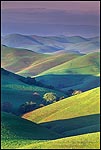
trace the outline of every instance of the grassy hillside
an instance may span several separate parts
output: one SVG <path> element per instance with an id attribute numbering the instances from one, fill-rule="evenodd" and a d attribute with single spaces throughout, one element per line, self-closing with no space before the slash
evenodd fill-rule
<path id="1" fill-rule="evenodd" d="M 50 141 L 46 142 L 47 141 L 43 142 L 37 143 L 28 144 L 17 149 L 100 149 L 100 133 L 98 132 L 96 133 L 86 134 L 72 137 L 64 138 Z"/>
<path id="2" fill-rule="evenodd" d="M 43 60 L 39 63 L 34 63 L 34 62 L 30 65 L 28 66 L 30 67 L 25 67 L 27 68 L 21 70 L 21 71 L 15 73 L 26 76 L 28 75 L 32 75 L 30 76 L 36 75 L 44 71 L 56 66 L 61 64 L 65 62 L 67 62 L 73 59 L 82 56 L 79 54 L 63 53 L 61 52 L 61 53 L 53 55 L 52 55 L 46 59 Z"/>
<path id="3" fill-rule="evenodd" d="M 85 149 L 91 149 L 99 148 L 100 146 L 100 142 L 99 144 L 100 138 L 99 132 L 95 133 L 86 134 L 77 136 L 64 138 L 58 139 L 60 135 L 56 134 L 57 133 L 52 132 L 45 128 L 39 125 L 26 120 L 20 118 L 10 114 L 4 113 L 2 113 L 2 117 L 1 134 L 1 148 L 4 149 L 14 149 L 12 148 L 19 149 L 45 149 L 43 148 L 52 149 L 68 149 L 76 149 L 80 148 Z M 55 140 L 49 140 L 51 139 L 57 139 Z M 46 141 L 47 140 L 49 141 Z"/>
<path id="4" fill-rule="evenodd" d="M 1 131 L 2 148 L 5 149 L 16 148 L 22 145 L 23 147 L 26 144 L 33 142 L 31 141 L 36 142 L 37 140 L 37 142 L 41 140 L 46 140 L 55 139 L 60 136 L 59 135 L 53 132 L 52 132 L 45 128 L 35 123 L 33 123 L 27 120 L 17 117 L 17 116 L 6 113 L 2 113 L 1 119 L 2 119 L 1 129 L 2 133 Z"/>
<path id="5" fill-rule="evenodd" d="M 99 126 L 100 120 L 100 114 L 99 116 L 100 110 L 100 88 L 96 88 L 78 95 L 73 96 L 69 98 L 63 100 L 50 105 L 31 112 L 24 115 L 23 114 L 23 118 L 40 123 L 40 125 L 44 126 L 53 131 L 61 135 L 61 137 L 66 137 L 64 138 L 58 139 L 50 141 L 46 141 L 38 143 L 32 143 L 19 148 L 21 149 L 25 149 L 23 148 L 32 149 L 44 149 L 42 148 L 51 149 L 49 148 L 56 149 L 99 149 L 100 147 L 100 132 L 99 134 L 100 128 L 100 124 Z"/>
<path id="6" fill-rule="evenodd" d="M 93 53 L 87 54 L 81 57 L 76 58 L 68 62 L 66 62 L 62 64 L 52 68 L 53 69 L 50 69 L 42 73 L 41 75 L 48 74 L 66 74 L 68 73 L 73 74 L 77 73 L 75 74 L 94 74 L 92 75 L 99 73 L 100 58 L 100 54 L 99 52 L 95 52 Z"/>
<path id="7" fill-rule="evenodd" d="M 37 80 L 41 81 L 50 85 L 52 85 L 60 89 L 66 88 L 69 89 L 71 88 L 76 89 L 80 89 L 84 91 L 87 90 L 94 88 L 99 86 L 100 80 L 99 82 L 99 77 L 96 75 L 99 74 L 100 60 L 100 53 L 96 52 L 97 53 L 93 53 L 82 56 L 69 61 L 57 66 L 50 69 L 42 73 L 37 76 Z M 54 82 L 55 79 L 55 84 Z"/>
<path id="8" fill-rule="evenodd" d="M 18 78 L 20 76 L 15 76 L 17 75 L 10 72 L 9 73 L 8 75 L 8 71 L 5 72 L 0 72 L 2 73 L 1 76 L 1 94 L 2 102 L 7 101 L 12 103 L 14 107 L 19 107 L 19 105 L 20 105 L 27 101 L 35 101 L 37 104 L 38 106 L 41 102 L 42 104 L 42 98 L 45 93 L 49 92 L 53 92 L 57 94 L 57 95 L 61 97 L 62 96 L 67 96 L 64 93 L 54 90 L 33 85 L 29 85 L 25 83 L 20 81 Z M 36 92 L 40 94 L 40 97 L 36 97 L 32 94 L 35 92 Z"/>
<path id="9" fill-rule="evenodd" d="M 80 54 L 73 54 L 61 52 L 61 53 L 53 55 L 41 54 L 25 49 L 17 48 L 12 48 L 4 46 L 2 46 L 1 49 L 2 50 L 1 53 L 2 55 L 1 66 L 6 69 L 17 73 L 26 76 L 36 75 L 46 70 L 63 63 L 68 61 L 74 58 L 81 56 Z"/>
<path id="10" fill-rule="evenodd" d="M 26 68 L 33 63 L 38 63 L 42 60 L 40 59 L 45 59 L 49 56 L 45 54 L 39 54 L 35 52 L 30 51 L 30 50 L 18 48 L 14 48 L 3 46 L 1 46 L 1 66 L 6 69 L 11 71 L 16 72 Z"/>
<path id="11" fill-rule="evenodd" d="M 98 115 L 100 110 L 99 109 L 99 88 L 97 88 L 83 93 L 79 95 L 73 96 L 69 98 L 44 107 L 34 111 L 26 114 L 22 117 L 42 124 L 38 125 L 10 114 L 4 113 L 2 113 L 2 148 L 5 149 L 7 148 L 10 149 L 14 148 L 19 149 L 45 149 L 43 148 L 51 149 L 49 148 L 56 149 L 62 149 L 60 148 L 69 149 L 99 149 L 100 145 L 100 137 L 97 124 L 99 123 L 99 117 Z M 66 136 L 68 136 L 67 132 L 72 133 L 73 131 L 73 136 L 69 137 Z M 43 126 L 43 125 L 50 129 L 51 131 L 41 126 Z M 79 135 L 78 135 L 77 131 L 80 134 L 81 130 L 83 135 Z M 85 129 L 86 130 L 88 134 L 84 134 Z M 62 136 L 67 138 L 56 139 L 62 137 Z M 59 133 L 56 131 L 62 132 L 61 134 L 57 134 Z M 51 128 L 55 128 L 54 132 L 52 131 L 53 129 Z M 51 140 L 50 142 L 50 139 L 55 139 L 57 140 Z M 64 119 L 67 119 L 65 123 Z M 62 131 L 65 129 L 65 132 Z M 68 127 L 68 131 L 66 131 L 67 129 Z M 75 135 L 74 137 L 74 133 L 76 133 Z M 61 123 L 59 121 L 60 119 Z M 48 122 L 48 127 L 47 125 Z M 95 132 L 97 133 L 92 133 Z"/>
<path id="12" fill-rule="evenodd" d="M 95 75 L 97 76 L 93 76 L 87 75 L 89 76 L 83 76 L 85 77 L 84 81 L 77 85 L 70 86 L 70 87 L 63 88 L 60 90 L 64 91 L 68 91 L 70 88 L 71 87 L 73 89 L 81 89 L 82 91 L 86 91 L 100 86 L 100 74 Z"/>
<path id="13" fill-rule="evenodd" d="M 87 132 L 89 133 L 91 127 L 92 128 L 92 132 L 94 131 L 98 131 L 99 129 L 99 124 L 100 102 L 100 90 L 99 88 L 95 88 L 86 92 L 73 96 L 69 98 L 64 99 L 60 101 L 44 107 L 34 111 L 28 113 L 23 115 L 22 117 L 35 122 L 40 123 L 45 126 L 52 130 L 60 133 L 67 136 L 84 133 Z M 80 131 L 76 130 L 79 129 Z M 88 128 L 89 126 L 90 128 Z M 70 132 L 67 132 L 68 131 Z"/>

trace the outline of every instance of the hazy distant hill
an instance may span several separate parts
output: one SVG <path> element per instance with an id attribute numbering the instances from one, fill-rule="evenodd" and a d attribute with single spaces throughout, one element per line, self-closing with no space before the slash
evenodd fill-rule
<path id="1" fill-rule="evenodd" d="M 72 49 L 74 51 L 77 51 L 83 53 L 88 53 L 94 51 L 99 51 L 99 37 L 88 38 L 84 38 L 80 36 L 70 36 L 72 37 L 64 36 L 43 36 L 29 35 L 13 34 L 9 34 L 11 35 L 7 35 L 3 37 L 2 38 L 2 44 L 11 47 L 22 48 L 26 48 L 31 50 L 34 51 L 41 53 L 51 53 L 62 50 L 70 50 L 72 53 Z"/>

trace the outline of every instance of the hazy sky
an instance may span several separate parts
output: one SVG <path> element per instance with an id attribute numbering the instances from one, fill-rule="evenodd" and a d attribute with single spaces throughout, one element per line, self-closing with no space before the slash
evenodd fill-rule
<path id="1" fill-rule="evenodd" d="M 39 2 L 35 1 L 13 1 L 15 2 L 9 1 L 6 1 L 2 2 L 2 8 L 5 9 L 11 8 L 9 9 L 16 8 L 43 8 L 52 9 L 67 10 L 77 11 L 82 12 L 86 12 L 99 13 L 99 8 L 100 2 L 98 1 L 37 1 Z"/>
<path id="2" fill-rule="evenodd" d="M 52 32 L 53 29 L 53 32 L 58 25 L 59 31 L 61 28 L 61 32 L 58 33 L 60 34 L 64 34 L 65 30 L 69 32 L 69 28 L 67 28 L 71 25 L 73 26 L 82 25 L 86 25 L 93 26 L 92 30 L 96 30 L 95 33 L 93 34 L 95 34 L 97 30 L 97 34 L 98 34 L 98 30 L 97 29 L 99 24 L 100 6 L 100 2 L 98 1 L 13 1 L 15 2 L 9 1 L 4 1 L 0 2 L 3 4 L 1 5 L 2 11 L 2 20 L 1 18 L 2 24 L 2 34 L 12 33 L 16 32 L 28 34 L 28 33 L 31 34 L 31 32 L 37 34 L 45 34 L 43 33 L 48 34 L 48 30 L 50 35 L 50 31 Z M 46 27 L 47 29 L 47 33 L 45 31 Z M 63 27 L 63 31 L 62 29 Z"/>

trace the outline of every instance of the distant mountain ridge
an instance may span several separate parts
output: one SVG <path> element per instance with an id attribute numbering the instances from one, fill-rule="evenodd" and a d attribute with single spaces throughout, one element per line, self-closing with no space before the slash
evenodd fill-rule
<path id="1" fill-rule="evenodd" d="M 15 34 L 8 34 L 10 35 L 3 36 L 1 42 L 4 46 L 5 45 L 9 47 L 18 48 L 26 48 L 33 51 L 41 53 L 53 53 L 57 51 L 63 50 L 68 51 L 76 51 L 83 53 L 87 53 L 97 51 L 99 51 L 100 43 L 99 37 L 86 38 L 79 36 L 47 36 L 28 35 Z"/>

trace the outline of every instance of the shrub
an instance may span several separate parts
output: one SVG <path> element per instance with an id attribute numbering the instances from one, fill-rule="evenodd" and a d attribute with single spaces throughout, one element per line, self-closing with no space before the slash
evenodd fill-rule
<path id="1" fill-rule="evenodd" d="M 41 95 L 37 92 L 34 92 L 33 95 L 35 96 L 39 96 Z"/>
<path id="2" fill-rule="evenodd" d="M 63 96 L 58 99 L 61 100 L 65 98 L 64 96 Z"/>
<path id="3" fill-rule="evenodd" d="M 40 103 L 39 108 L 44 107 L 44 104 L 41 104 Z"/>
<path id="4" fill-rule="evenodd" d="M 36 107 L 36 103 L 32 101 L 28 101 L 28 102 L 23 103 L 25 104 L 20 105 L 19 109 L 18 110 L 19 113 L 21 114 L 34 110 Z"/>
<path id="5" fill-rule="evenodd" d="M 74 93 L 73 91 L 72 95 L 76 95 L 82 93 L 82 91 L 78 90 L 74 90 Z"/>

